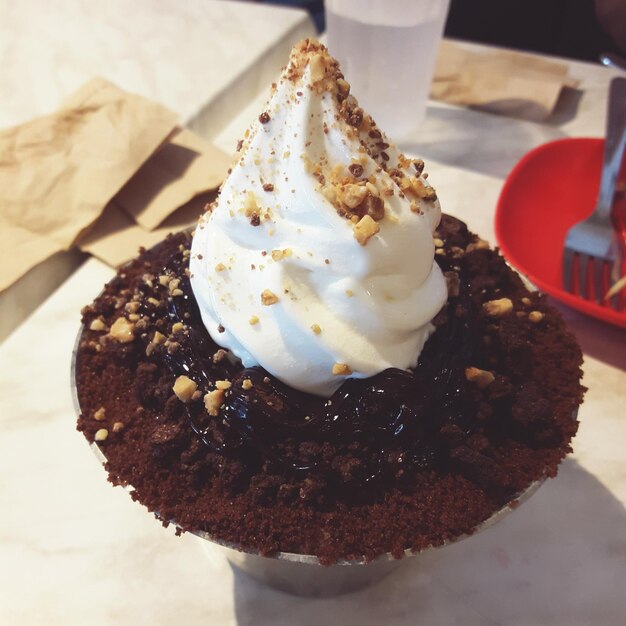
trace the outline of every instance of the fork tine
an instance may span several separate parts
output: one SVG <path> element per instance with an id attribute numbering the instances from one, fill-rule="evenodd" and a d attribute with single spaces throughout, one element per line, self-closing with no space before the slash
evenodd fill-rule
<path id="1" fill-rule="evenodd" d="M 562 271 L 563 281 L 563 285 L 564 289 L 568 292 L 573 293 L 574 289 L 572 282 L 572 270 L 574 262 L 574 254 L 570 248 L 564 248 L 563 252 Z"/>
<path id="2" fill-rule="evenodd" d="M 593 265 L 594 285 L 594 298 L 597 303 L 601 305 L 604 303 L 604 297 L 606 293 L 606 290 L 604 278 L 605 263 L 603 259 L 599 258 L 593 258 L 592 261 Z"/>
<path id="3" fill-rule="evenodd" d="M 579 281 L 578 287 L 580 296 L 585 299 L 589 298 L 588 297 L 588 291 L 587 270 L 588 266 L 589 258 L 586 254 L 580 253 L 578 255 L 578 273 Z"/>

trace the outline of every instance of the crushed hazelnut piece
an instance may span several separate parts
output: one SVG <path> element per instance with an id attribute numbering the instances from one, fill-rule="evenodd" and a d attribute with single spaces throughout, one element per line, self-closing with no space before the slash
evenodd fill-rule
<path id="1" fill-rule="evenodd" d="M 124 424 L 123 423 L 118 421 L 114 423 L 112 429 L 115 433 L 119 432 L 124 428 Z"/>
<path id="2" fill-rule="evenodd" d="M 222 390 L 226 390 L 230 388 L 231 386 L 231 382 L 227 380 L 217 380 L 215 383 L 217 389 Z"/>
<path id="3" fill-rule="evenodd" d="M 177 334 L 175 333 L 181 332 L 183 331 L 185 327 L 183 323 L 181 322 L 175 322 L 172 326 L 172 333 Z"/>
<path id="4" fill-rule="evenodd" d="M 509 313 L 513 310 L 513 305 L 512 301 L 508 298 L 502 298 L 493 300 L 483 303 L 483 308 L 489 317 L 500 317 L 505 315 Z"/>
<path id="5" fill-rule="evenodd" d="M 348 184 L 338 189 L 340 201 L 348 207 L 352 209 L 356 208 L 365 198 L 367 194 L 367 190 L 365 186 L 356 184 Z"/>
<path id="6" fill-rule="evenodd" d="M 365 186 L 367 190 L 371 195 L 375 197 L 379 197 L 380 194 L 378 188 L 372 183 L 368 181 Z"/>
<path id="7" fill-rule="evenodd" d="M 225 265 L 222 263 L 218 263 L 214 268 L 216 272 L 221 272 L 227 269 Z"/>
<path id="8" fill-rule="evenodd" d="M 244 379 L 242 382 L 242 387 L 244 390 L 248 390 L 252 388 L 253 386 L 251 379 Z"/>
<path id="9" fill-rule="evenodd" d="M 255 325 L 259 323 L 259 317 L 255 315 L 254 315 L 249 318 L 249 324 L 251 325 Z"/>
<path id="10" fill-rule="evenodd" d="M 222 361 L 223 359 L 227 357 L 227 352 L 223 349 L 219 348 L 215 353 L 212 358 L 213 363 L 218 363 Z"/>
<path id="11" fill-rule="evenodd" d="M 438 238 L 434 238 L 433 240 L 435 247 L 440 248 L 444 246 L 444 243 L 442 239 Z"/>
<path id="12" fill-rule="evenodd" d="M 284 258 L 291 256 L 292 252 L 290 248 L 289 248 L 282 250 L 276 249 L 271 251 L 271 256 L 274 261 L 279 261 L 283 259 Z"/>
<path id="13" fill-rule="evenodd" d="M 315 334 L 319 334 L 321 333 L 321 329 L 319 325 L 317 324 L 313 324 L 312 326 L 311 324 L 311 329 Z"/>
<path id="14" fill-rule="evenodd" d="M 279 301 L 279 299 L 270 289 L 265 289 L 261 294 L 261 301 L 262 305 L 267 306 L 273 305 Z"/>
<path id="15" fill-rule="evenodd" d="M 173 390 L 178 399 L 185 403 L 191 401 L 194 394 L 197 389 L 197 384 L 187 376 L 183 375 L 177 378 L 173 386 Z"/>
<path id="16" fill-rule="evenodd" d="M 101 421 L 105 420 L 106 416 L 106 411 L 104 407 L 100 407 L 93 415 L 93 419 L 97 421 Z"/>
<path id="17" fill-rule="evenodd" d="M 105 441 L 108 437 L 108 430 L 104 428 L 97 430 L 94 436 L 95 441 L 99 441 L 100 442 Z"/>
<path id="18" fill-rule="evenodd" d="M 161 333 L 162 332 L 156 331 L 153 337 L 152 342 L 157 345 L 163 344 L 166 340 L 166 336 Z"/>
<path id="19" fill-rule="evenodd" d="M 92 321 L 89 327 L 91 331 L 104 331 L 108 329 L 102 320 L 103 319 L 97 318 L 93 320 Z"/>
<path id="20" fill-rule="evenodd" d="M 168 275 L 167 275 L 164 274 L 159 276 L 159 282 L 161 286 L 167 286 L 171 279 L 172 278 Z"/>
<path id="21" fill-rule="evenodd" d="M 365 215 L 354 225 L 353 230 L 354 236 L 360 245 L 366 245 L 369 240 L 380 231 L 380 227 L 376 221 L 372 219 L 369 215 Z"/>
<path id="22" fill-rule="evenodd" d="M 314 84 L 323 79 L 325 75 L 325 60 L 322 54 L 314 54 L 311 58 L 309 63 L 310 71 L 311 83 Z"/>
<path id="23" fill-rule="evenodd" d="M 534 323 L 538 323 L 544 318 L 544 314 L 542 312 L 538 311 L 531 311 L 528 316 L 529 320 Z"/>
<path id="24" fill-rule="evenodd" d="M 493 373 L 489 371 L 484 370 L 474 367 L 468 367 L 465 371 L 465 376 L 468 381 L 476 384 L 481 389 L 486 387 L 492 383 L 496 379 Z"/>
<path id="25" fill-rule="evenodd" d="M 527 297 L 523 297 L 521 300 L 522 304 L 526 306 L 530 306 L 532 303 L 531 299 Z"/>
<path id="26" fill-rule="evenodd" d="M 211 416 L 216 416 L 219 414 L 219 410 L 223 403 L 224 399 L 224 390 L 216 389 L 205 394 L 204 399 L 204 404 L 207 411 Z"/>
<path id="27" fill-rule="evenodd" d="M 352 374 L 352 370 L 347 364 L 341 363 L 335 363 L 332 368 L 332 375 L 348 375 Z"/>
<path id="28" fill-rule="evenodd" d="M 134 332 L 134 325 L 125 318 L 120 316 L 113 324 L 110 329 L 109 334 L 114 340 L 123 343 L 127 343 L 131 342 L 135 339 Z"/>

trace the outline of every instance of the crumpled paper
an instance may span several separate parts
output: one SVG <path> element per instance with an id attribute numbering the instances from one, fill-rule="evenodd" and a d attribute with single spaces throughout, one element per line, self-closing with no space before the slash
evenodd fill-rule
<path id="1" fill-rule="evenodd" d="M 539 122 L 544 121 L 552 112 L 564 87 L 576 87 L 579 82 L 568 77 L 568 68 L 566 64 L 544 59 L 535 55 L 508 50 L 494 49 L 479 52 L 468 50 L 453 41 L 441 41 L 431 92 L 431 98 L 452 104 L 466 106 L 498 114 Z"/>
<path id="2" fill-rule="evenodd" d="M 14 283 L 30 269 L 57 252 L 78 246 L 88 233 L 90 246 L 95 246 L 98 240 L 100 216 L 113 201 L 133 227 L 131 239 L 126 226 L 117 233 L 107 230 L 106 235 L 107 246 L 112 252 L 106 257 L 126 259 L 134 255 L 138 246 L 154 237 L 146 235 L 158 228 L 177 208 L 188 204 L 195 196 L 219 187 L 230 163 L 229 157 L 189 131 L 176 128 L 176 115 L 161 105 L 140 96 L 127 93 L 100 77 L 88 83 L 66 101 L 55 113 L 0 132 L 0 292 Z"/>

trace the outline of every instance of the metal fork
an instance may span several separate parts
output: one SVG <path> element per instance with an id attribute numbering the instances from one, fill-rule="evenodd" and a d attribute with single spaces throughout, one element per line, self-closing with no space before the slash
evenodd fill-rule
<path id="1" fill-rule="evenodd" d="M 596 207 L 591 216 L 571 227 L 566 236 L 563 255 L 563 284 L 566 291 L 579 294 L 582 298 L 593 299 L 601 305 L 610 286 L 620 278 L 623 253 L 622 245 L 612 222 L 611 215 L 617 180 L 626 143 L 626 78 L 619 77 L 612 80 L 610 84 L 603 166 L 599 193 Z M 610 301 L 612 307 L 618 309 L 619 297 L 613 297 Z"/>

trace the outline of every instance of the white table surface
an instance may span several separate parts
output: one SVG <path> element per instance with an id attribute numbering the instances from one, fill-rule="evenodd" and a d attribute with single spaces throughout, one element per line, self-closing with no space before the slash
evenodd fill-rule
<path id="1" fill-rule="evenodd" d="M 562 465 L 558 476 L 498 526 L 458 544 L 413 558 L 405 567 L 373 587 L 353 594 L 322 600 L 296 598 L 272 591 L 232 570 L 220 554 L 207 555 L 193 536 L 175 537 L 173 529 L 165 530 L 121 489 L 111 487 L 82 436 L 75 431 L 68 370 L 81 307 L 95 296 L 112 270 L 92 259 L 75 272 L 0 348 L 0 624 L 20 625 L 93 624 L 294 624 L 563 625 L 623 625 L 626 614 L 626 409 L 626 332 L 563 309 L 585 352 L 585 381 L 589 391 L 579 415 L 581 424 L 573 455 Z M 577 106 L 564 102 L 554 123 L 539 125 L 438 105 L 431 106 L 424 126 L 408 146 L 424 158 L 445 209 L 466 220 L 472 229 L 493 240 L 493 209 L 506 172 L 529 149 L 551 138 L 573 135 L 603 135 L 606 92 L 610 70 L 572 62 L 571 73 L 582 81 Z M 243 112 L 215 140 L 228 149 L 258 109 L 252 104 L 252 113 Z"/>

